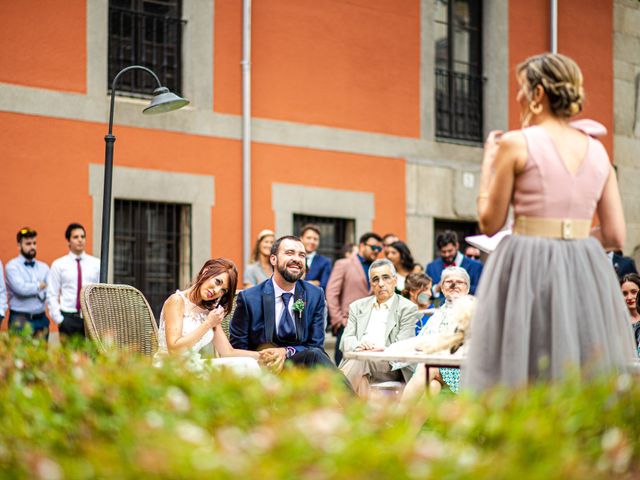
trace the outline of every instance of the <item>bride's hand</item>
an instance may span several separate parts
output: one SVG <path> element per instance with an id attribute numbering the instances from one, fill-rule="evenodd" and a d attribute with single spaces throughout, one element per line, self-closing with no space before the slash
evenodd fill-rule
<path id="1" fill-rule="evenodd" d="M 483 163 L 491 167 L 495 158 L 500 142 L 500 138 L 504 132 L 500 130 L 494 130 L 490 132 L 484 145 L 484 154 Z"/>
<path id="2" fill-rule="evenodd" d="M 225 312 L 223 306 L 218 306 L 209 312 L 207 317 L 207 321 L 211 328 L 215 328 L 220 325 L 225 316 Z"/>

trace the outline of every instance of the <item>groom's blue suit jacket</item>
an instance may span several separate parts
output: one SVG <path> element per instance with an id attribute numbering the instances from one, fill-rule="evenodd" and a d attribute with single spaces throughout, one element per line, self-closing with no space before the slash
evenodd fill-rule
<path id="1" fill-rule="evenodd" d="M 230 324 L 230 341 L 233 347 L 256 351 L 262 346 L 293 346 L 298 352 L 311 347 L 324 349 L 325 305 L 324 295 L 322 289 L 304 281 L 296 282 L 294 302 L 301 298 L 305 305 L 302 314 L 294 312 L 297 336 L 296 342 L 288 343 L 279 342 L 275 330 L 275 299 L 272 279 L 270 278 L 264 282 L 258 285 L 240 292 L 237 297 L 236 309 Z"/>

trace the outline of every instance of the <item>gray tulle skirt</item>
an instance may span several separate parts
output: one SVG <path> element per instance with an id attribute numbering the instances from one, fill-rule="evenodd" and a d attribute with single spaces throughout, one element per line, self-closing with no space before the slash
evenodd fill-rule
<path id="1" fill-rule="evenodd" d="M 522 236 L 512 236 L 504 239 L 490 256 L 483 272 L 477 292 L 477 310 L 471 325 L 468 357 L 461 371 L 461 388 L 481 391 L 496 384 L 520 386 L 540 380 L 558 379 L 569 372 L 578 372 L 589 377 L 599 374 L 625 370 L 636 358 L 629 314 L 621 293 L 618 281 L 611 263 L 599 242 L 593 238 L 571 241 Z"/>

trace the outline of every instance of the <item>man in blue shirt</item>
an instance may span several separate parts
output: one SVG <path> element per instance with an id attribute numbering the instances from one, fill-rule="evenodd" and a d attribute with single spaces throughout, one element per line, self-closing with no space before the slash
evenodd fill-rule
<path id="1" fill-rule="evenodd" d="M 20 252 L 17 257 L 8 262 L 6 267 L 7 287 L 9 294 L 9 329 L 15 331 L 23 330 L 28 323 L 30 325 L 34 336 L 41 336 L 48 340 L 49 326 L 49 321 L 45 314 L 45 305 L 47 282 L 49 267 L 43 262 L 35 260 L 37 247 L 37 232 L 31 228 L 25 227 L 18 231 L 17 236 L 18 247 Z"/>

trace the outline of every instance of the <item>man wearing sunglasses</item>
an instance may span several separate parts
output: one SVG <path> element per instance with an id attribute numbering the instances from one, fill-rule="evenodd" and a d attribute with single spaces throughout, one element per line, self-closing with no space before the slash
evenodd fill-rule
<path id="1" fill-rule="evenodd" d="M 348 258 L 336 261 L 326 289 L 326 294 L 330 320 L 333 332 L 336 337 L 336 345 L 340 345 L 341 337 L 348 320 L 350 304 L 354 301 L 368 296 L 370 291 L 369 274 L 369 267 L 376 259 L 382 250 L 382 239 L 377 233 L 369 232 L 362 235 L 359 241 L 358 253 Z M 337 347 L 334 360 L 338 366 L 342 358 L 342 352 Z"/>

